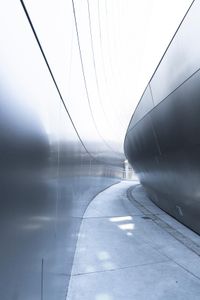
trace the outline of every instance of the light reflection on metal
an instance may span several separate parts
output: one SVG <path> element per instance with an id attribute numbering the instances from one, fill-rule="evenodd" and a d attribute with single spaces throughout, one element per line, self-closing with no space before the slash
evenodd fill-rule
<path id="1" fill-rule="evenodd" d="M 0 91 L 0 190 L 0 237 L 1 241 L 0 266 L 0 299 L 17 299 L 24 300 L 41 298 L 51 300 L 64 300 L 71 271 L 75 248 L 82 216 L 88 204 L 99 191 L 120 180 L 122 176 L 124 156 L 120 152 L 115 153 L 105 147 L 99 139 L 92 139 L 92 135 L 83 134 L 88 115 L 84 115 L 81 121 L 82 127 L 81 137 L 87 145 L 88 153 L 85 149 L 79 138 L 60 98 L 58 91 L 55 87 L 22 8 L 17 0 L 12 3 L 8 1 L 0 5 L 0 27 L 2 43 L 0 59 L 0 76 L 1 80 Z M 41 282 L 41 262 L 44 263 Z M 81 109 L 78 105 L 77 112 Z"/>
<path id="2" fill-rule="evenodd" d="M 200 103 L 199 99 L 200 95 L 200 47 L 196 43 L 196 38 L 200 32 L 200 24 L 199 20 L 200 8 L 200 1 L 193 1 L 171 42 L 149 82 L 130 122 L 127 132 L 124 145 L 126 156 L 133 167 L 150 198 L 161 208 L 184 224 L 200 234 L 200 203 L 199 199 L 200 189 L 199 185 L 200 171 L 199 146 L 200 142 L 200 124 L 199 119 Z"/>
<path id="3" fill-rule="evenodd" d="M 123 128 L 118 124 L 118 120 L 113 110 L 114 104 L 120 113 L 119 102 L 119 96 L 115 88 L 110 98 L 113 102 L 107 101 L 109 92 L 102 83 L 102 98 L 112 129 L 104 122 L 97 102 L 92 101 L 94 118 L 103 133 L 103 137 L 115 151 L 113 151 L 103 144 L 96 131 L 86 100 L 82 75 L 80 71 L 74 27 L 71 16 L 67 13 L 72 11 L 71 1 L 35 1 L 24 1 L 32 15 L 36 16 L 33 23 L 39 35 L 45 56 L 50 63 L 48 68 L 42 55 L 19 1 L 7 0 L 0 3 L 0 34 L 1 38 L 0 61 L 0 203 L 0 236 L 1 240 L 0 261 L 0 299 L 33 300 L 41 298 L 51 300 L 64 300 L 67 290 L 81 219 L 86 208 L 95 195 L 104 188 L 118 181 L 123 177 L 124 165 L 124 156 L 121 148 L 128 117 L 122 118 Z M 87 74 L 90 85 L 90 94 L 92 99 L 96 99 L 93 85 L 94 75 L 89 68 Z M 79 9 L 84 1 L 78 1 Z M 84 56 L 86 66 L 89 57 Z M 114 82 L 109 78 L 108 86 Z M 107 296 L 102 294 L 101 299 Z M 90 49 L 86 49 L 86 55 Z M 92 265 L 87 267 L 93 269 Z"/>

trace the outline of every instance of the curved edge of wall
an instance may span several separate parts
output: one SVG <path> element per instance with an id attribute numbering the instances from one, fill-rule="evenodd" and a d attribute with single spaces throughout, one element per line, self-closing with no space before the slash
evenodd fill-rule
<path id="1" fill-rule="evenodd" d="M 200 95 L 200 74 L 197 55 L 192 55 L 192 53 L 200 50 L 198 45 L 195 42 L 195 38 L 200 31 L 200 22 L 195 19 L 200 10 L 200 2 L 194 2 L 194 3 L 167 51 L 148 86 L 149 91 L 144 93 L 144 101 L 141 100 L 129 126 L 124 143 L 125 155 L 133 167 L 150 198 L 161 208 L 184 224 L 200 234 L 200 187 L 199 183 L 200 173 L 200 160 L 199 156 L 200 134 L 200 124 L 199 119 L 200 103 L 199 99 Z M 137 115 L 137 111 L 143 112 L 139 119 Z M 148 111 L 143 108 L 149 108 Z"/>

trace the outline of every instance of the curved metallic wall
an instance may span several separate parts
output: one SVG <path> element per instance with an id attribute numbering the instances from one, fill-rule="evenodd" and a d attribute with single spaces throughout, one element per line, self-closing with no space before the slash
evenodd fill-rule
<path id="1" fill-rule="evenodd" d="M 150 81 L 136 109 L 128 128 L 124 146 L 126 156 L 134 168 L 151 199 L 159 206 L 177 219 L 200 234 L 200 187 L 199 183 L 200 175 L 200 158 L 199 154 L 200 136 L 200 123 L 199 119 L 200 105 L 200 47 L 196 40 L 200 32 L 200 24 L 199 20 L 200 6 L 200 2 L 196 0 L 190 8 L 183 21 Z"/>
<path id="2" fill-rule="evenodd" d="M 110 150 L 100 141 L 94 141 L 86 135 L 80 140 L 56 89 L 53 81 L 23 10 L 20 1 L 4 1 L 0 6 L 0 35 L 1 39 L 0 58 L 0 169 L 0 300 L 33 300 L 37 299 L 50 300 L 65 300 L 77 237 L 82 216 L 87 206 L 93 197 L 103 189 L 116 182 L 121 178 L 124 158 L 122 154 Z M 82 125 L 84 131 L 84 123 L 81 119 Z M 86 114 L 83 119 L 88 120 Z"/>

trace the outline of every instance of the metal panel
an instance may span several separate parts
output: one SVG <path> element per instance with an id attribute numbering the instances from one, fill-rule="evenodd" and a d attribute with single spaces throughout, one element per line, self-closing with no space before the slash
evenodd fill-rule
<path id="1" fill-rule="evenodd" d="M 151 81 L 151 85 L 153 97 L 155 104 L 156 105 L 166 97 L 181 84 L 199 68 L 200 54 L 200 46 L 197 40 L 198 34 L 200 31 L 199 13 L 200 9 L 200 1 L 195 1 L 181 26 L 171 44 L 155 74 Z"/>
<path id="2" fill-rule="evenodd" d="M 133 130 L 129 131 L 125 143 L 126 155 L 138 174 L 143 185 L 153 201 L 162 208 L 180 221 L 200 234 L 200 222 L 199 218 L 200 212 L 200 203 L 199 199 L 200 191 L 199 185 L 200 173 L 199 144 L 200 146 L 200 127 L 199 118 L 200 104 L 199 100 L 200 90 L 200 71 L 194 75 L 194 76 L 151 111 L 151 113 L 142 120 Z M 151 151 L 152 147 L 152 142 L 155 148 L 158 146 L 160 150 L 156 153 Z M 146 125 L 151 118 L 152 127 Z M 156 139 L 152 136 L 156 133 Z"/>
<path id="3" fill-rule="evenodd" d="M 0 34 L 1 38 L 0 61 L 0 76 L 1 80 L 0 91 L 0 226 L 0 239 L 1 243 L 0 258 L 0 299 L 7 300 L 15 299 L 24 300 L 46 299 L 51 300 L 65 300 L 78 232 L 83 214 L 88 204 L 97 193 L 106 187 L 118 181 L 122 174 L 122 156 L 109 152 L 103 146 L 103 151 L 99 153 L 101 146 L 88 138 L 87 143 L 90 147 L 91 153 L 86 151 L 77 134 L 62 103 L 42 56 L 26 18 L 19 1 L 5 1 L 0 6 Z"/>
<path id="4" fill-rule="evenodd" d="M 134 113 L 134 115 L 129 125 L 129 130 L 139 121 L 154 107 L 151 93 L 150 88 L 148 85 Z"/>
<path id="5" fill-rule="evenodd" d="M 190 11 L 165 55 L 150 83 L 153 92 L 153 96 L 156 106 L 141 120 L 131 130 L 131 125 L 128 129 L 124 145 L 126 156 L 134 168 L 151 199 L 159 206 L 180 221 L 200 234 L 200 202 L 199 198 L 200 192 L 199 182 L 200 176 L 200 161 L 199 156 L 200 146 L 200 124 L 199 120 L 200 102 L 200 71 L 195 72 L 199 67 L 199 49 L 195 39 L 199 35 L 200 29 L 199 15 L 200 9 L 200 2 L 196 0 Z"/>

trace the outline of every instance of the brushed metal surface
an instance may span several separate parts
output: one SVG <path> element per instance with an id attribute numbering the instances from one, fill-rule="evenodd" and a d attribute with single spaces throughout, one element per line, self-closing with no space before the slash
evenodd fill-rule
<path id="1" fill-rule="evenodd" d="M 192 54 L 198 47 L 195 41 L 195 36 L 198 36 L 200 29 L 197 17 L 200 11 L 199 1 L 195 1 L 193 6 L 192 6 L 154 75 L 149 83 L 152 89 L 153 98 L 155 102 L 154 108 L 148 111 L 139 121 L 137 117 L 137 110 L 133 116 L 126 135 L 124 146 L 126 155 L 129 161 L 138 175 L 146 191 L 152 200 L 160 207 L 180 221 L 200 234 L 200 203 L 199 199 L 200 191 L 199 185 L 200 171 L 199 146 L 200 144 L 200 123 L 199 119 L 200 105 L 200 72 L 198 71 L 199 65 L 198 57 Z M 136 121 L 133 127 L 131 125 L 136 117 Z M 180 38 L 183 42 L 180 49 Z M 153 99 L 149 97 L 150 105 Z M 142 99 L 139 106 L 143 104 Z M 180 55 L 178 54 L 177 49 L 179 49 Z"/>
<path id="2" fill-rule="evenodd" d="M 91 200 L 98 192 L 119 180 L 122 176 L 124 156 L 120 153 L 112 151 L 103 145 L 101 140 L 94 139 L 84 131 L 84 124 L 82 120 L 82 142 L 78 137 L 74 127 L 62 103 L 23 10 L 20 1 L 8 1 L 0 4 L 0 35 L 1 39 L 0 60 L 0 201 L 0 300 L 33 300 L 37 299 L 50 300 L 65 300 L 78 233 L 84 211 Z M 84 115 L 85 123 L 90 116 Z M 80 114 L 80 107 L 76 111 Z M 88 148 L 83 148 L 86 143 Z"/>

